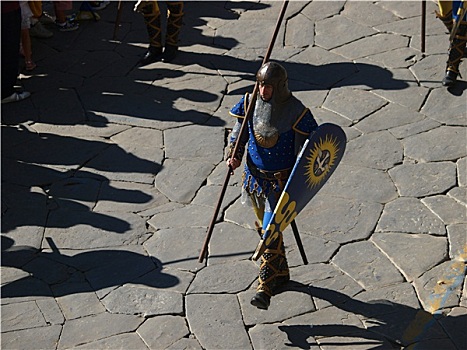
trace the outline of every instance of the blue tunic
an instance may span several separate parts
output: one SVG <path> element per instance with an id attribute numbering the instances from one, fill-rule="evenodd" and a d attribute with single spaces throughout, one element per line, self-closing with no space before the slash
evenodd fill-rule
<path id="1" fill-rule="evenodd" d="M 295 163 L 296 159 L 296 148 L 295 141 L 298 133 L 306 137 L 317 128 L 317 124 L 311 112 L 300 103 L 296 116 L 294 115 L 289 126 L 280 133 L 276 143 L 271 147 L 265 147 L 261 146 L 256 138 L 252 120 L 248 121 L 248 140 L 241 140 L 242 143 L 248 144 L 247 160 L 244 171 L 243 178 L 243 187 L 251 194 L 267 197 L 271 191 L 280 192 L 281 190 L 278 180 L 266 179 L 253 170 L 278 171 L 291 169 Z M 245 98 L 249 98 L 247 93 L 230 111 L 230 115 L 236 117 L 238 122 L 242 123 L 246 114 L 245 107 Z M 231 135 L 230 142 L 236 142 L 236 135 Z M 252 175 L 252 170 L 256 175 Z"/>

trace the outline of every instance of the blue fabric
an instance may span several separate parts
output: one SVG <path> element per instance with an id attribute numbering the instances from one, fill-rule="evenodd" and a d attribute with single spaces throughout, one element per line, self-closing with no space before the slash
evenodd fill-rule
<path id="1" fill-rule="evenodd" d="M 265 148 L 259 145 L 254 136 L 253 126 L 251 120 L 248 123 L 247 159 L 248 163 L 252 164 L 259 169 L 269 171 L 276 171 L 292 168 L 296 161 L 295 146 L 295 138 L 297 132 L 303 135 L 308 135 L 318 127 L 317 123 L 309 109 L 304 109 L 297 117 L 295 123 L 291 125 L 289 130 L 279 135 L 278 141 L 273 147 Z M 250 171 L 247 165 L 245 164 L 243 183 L 244 190 L 252 194 L 262 195 L 267 198 L 271 194 L 275 197 L 281 190 L 279 181 L 275 180 L 267 180 L 253 176 Z M 238 118 L 238 122 L 242 123 L 246 114 L 245 103 L 246 95 L 241 98 L 238 103 L 231 108 L 229 112 L 231 116 Z M 229 142 L 234 142 L 236 138 L 232 134 Z M 262 221 L 267 223 L 267 220 Z"/>
<path id="2" fill-rule="evenodd" d="M 458 11 L 461 5 L 462 5 L 462 1 L 453 1 L 453 5 L 452 14 L 453 18 L 457 23 L 459 20 L 459 16 Z M 465 21 L 467 17 L 467 11 L 466 13 L 463 20 Z"/>
<path id="3" fill-rule="evenodd" d="M 245 96 L 243 96 L 239 102 L 233 107 L 231 109 L 229 113 L 233 116 L 236 117 L 244 117 L 246 113 L 245 108 Z"/>
<path id="4" fill-rule="evenodd" d="M 306 113 L 301 117 L 295 125 L 293 129 L 303 134 L 307 134 L 308 135 L 315 130 L 318 126 L 318 125 L 311 112 L 307 109 Z"/>
<path id="5" fill-rule="evenodd" d="M 251 162 L 258 168 L 264 170 L 283 170 L 292 167 L 296 159 L 294 147 L 294 139 L 295 133 L 292 129 L 280 135 L 277 144 L 270 148 L 265 148 L 260 146 L 257 142 L 253 134 L 252 125 L 249 125 L 248 130 L 249 134 L 248 149 L 248 155 Z"/>

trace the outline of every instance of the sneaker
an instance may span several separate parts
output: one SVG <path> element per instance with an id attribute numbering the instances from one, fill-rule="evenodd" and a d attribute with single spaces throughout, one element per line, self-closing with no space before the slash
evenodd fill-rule
<path id="1" fill-rule="evenodd" d="M 39 17 L 39 22 L 40 22 L 45 25 L 55 24 L 55 17 L 45 12 Z"/>
<path id="2" fill-rule="evenodd" d="M 110 1 L 93 1 L 88 3 L 90 4 L 90 5 L 93 10 L 101 10 L 105 8 L 109 5 Z"/>
<path id="3" fill-rule="evenodd" d="M 65 32 L 74 31 L 78 29 L 79 29 L 79 24 L 75 22 L 71 22 L 67 21 L 63 23 L 60 23 L 56 22 L 56 24 L 58 27 L 60 31 Z"/>
<path id="4" fill-rule="evenodd" d="M 21 101 L 29 97 L 30 97 L 31 94 L 29 92 L 25 91 L 21 92 L 15 92 L 11 95 L 3 99 L 2 98 L 1 104 L 5 104 L 8 103 Z"/>
<path id="5" fill-rule="evenodd" d="M 77 19 L 78 13 L 73 13 L 71 14 L 66 16 L 66 21 L 69 22 L 75 22 Z"/>
<path id="6" fill-rule="evenodd" d="M 31 37 L 42 38 L 49 38 L 53 36 L 53 32 L 50 31 L 45 28 L 44 27 L 41 23 L 42 22 L 38 22 L 31 26 L 31 27 L 29 31 Z"/>

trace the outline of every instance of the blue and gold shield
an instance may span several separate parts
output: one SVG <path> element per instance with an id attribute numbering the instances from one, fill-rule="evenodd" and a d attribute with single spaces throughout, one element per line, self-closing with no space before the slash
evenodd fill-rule
<path id="1" fill-rule="evenodd" d="M 252 259 L 257 260 L 264 250 L 270 246 L 323 186 L 335 170 L 343 156 L 346 146 L 346 136 L 343 130 L 339 126 L 329 123 L 325 123 L 320 126 L 305 142 L 282 193 L 269 223 L 254 255 Z"/>

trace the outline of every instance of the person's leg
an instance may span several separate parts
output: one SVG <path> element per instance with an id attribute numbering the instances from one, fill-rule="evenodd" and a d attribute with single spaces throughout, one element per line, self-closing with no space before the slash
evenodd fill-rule
<path id="1" fill-rule="evenodd" d="M 442 82 L 443 86 L 451 86 L 455 84 L 459 73 L 459 66 L 464 55 L 467 39 L 467 22 L 463 21 L 460 25 L 457 34 L 453 40 L 450 45 L 447 64 L 446 69 L 446 74 Z"/>
<path id="2" fill-rule="evenodd" d="M 71 10 L 72 8 L 72 2 L 70 1 L 54 1 L 54 9 L 56 17 L 56 23 L 59 28 L 60 31 L 73 31 L 78 29 L 79 27 L 78 23 L 74 22 L 71 22 L 67 21 L 66 15 L 66 11 Z"/>
<path id="3" fill-rule="evenodd" d="M 436 12 L 436 17 L 440 19 L 446 27 L 449 33 L 451 32 L 453 26 L 452 13 L 452 1 L 438 1 L 438 5 L 439 11 Z"/>
<path id="4" fill-rule="evenodd" d="M 28 71 L 33 70 L 36 66 L 32 59 L 32 46 L 30 37 L 31 17 L 33 16 L 33 12 L 31 10 L 27 1 L 21 1 L 20 4 L 22 20 L 21 23 L 21 51 L 25 59 L 25 69 Z"/>
<path id="5" fill-rule="evenodd" d="M 178 41 L 183 19 L 184 11 L 183 13 L 184 5 L 183 1 L 168 1 L 167 4 L 168 11 L 167 26 L 164 54 L 163 60 L 166 62 L 170 62 L 175 58 L 178 51 Z"/>
<path id="6" fill-rule="evenodd" d="M 255 296 L 251 299 L 251 304 L 262 309 L 267 309 L 269 306 L 271 297 L 274 293 L 277 287 L 287 282 L 290 278 L 289 270 L 285 252 L 285 248 L 282 235 L 281 233 L 274 243 L 265 250 L 261 257 L 261 262 L 258 280 L 258 286 Z M 264 204 L 264 210 L 262 226 L 262 232 L 264 232 L 269 224 L 272 215 L 277 203 L 277 193 L 270 193 Z"/>
<path id="7" fill-rule="evenodd" d="M 18 56 L 20 47 L 21 25 L 21 13 L 19 9 L 17 11 L 6 13 L 2 13 L 1 18 L 1 38 L 2 42 L 1 59 L 1 87 L 2 85 L 1 95 L 2 99 L 12 95 L 15 91 L 14 87 L 17 79 L 19 67 L 19 60 Z"/>
<path id="8" fill-rule="evenodd" d="M 28 1 L 28 4 L 33 14 L 34 18 L 35 18 L 39 19 L 42 15 L 43 11 L 42 6 L 42 1 L 36 0 L 32 1 Z"/>
<path id="9" fill-rule="evenodd" d="M 26 29 L 21 29 L 21 40 L 25 62 L 25 70 L 30 71 L 37 67 L 36 66 L 32 59 L 32 48 L 31 41 L 28 28 L 24 28 Z"/>
<path id="10" fill-rule="evenodd" d="M 149 45 L 148 49 L 146 53 L 140 61 L 140 65 L 146 65 L 155 62 L 160 61 L 162 58 L 161 26 L 161 16 L 159 7 L 157 1 L 142 1 L 135 7 L 135 11 L 142 14 L 145 22 L 149 40 Z"/>

